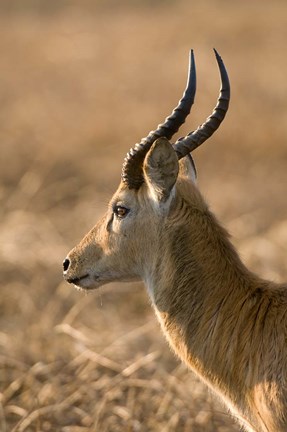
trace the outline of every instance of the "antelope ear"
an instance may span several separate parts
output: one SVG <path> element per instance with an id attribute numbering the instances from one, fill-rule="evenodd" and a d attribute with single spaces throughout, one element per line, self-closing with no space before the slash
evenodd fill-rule
<path id="1" fill-rule="evenodd" d="M 153 143 L 144 160 L 143 169 L 145 180 L 154 197 L 161 202 L 165 202 L 169 197 L 173 187 L 177 179 L 179 169 L 178 158 L 170 142 L 165 138 L 159 138 Z"/>
<path id="2" fill-rule="evenodd" d="M 193 159 L 191 155 L 189 154 L 184 157 L 185 158 L 180 159 L 179 164 L 179 177 L 183 177 L 186 178 L 194 183 L 196 183 L 197 177 L 197 172 L 195 164 Z"/>

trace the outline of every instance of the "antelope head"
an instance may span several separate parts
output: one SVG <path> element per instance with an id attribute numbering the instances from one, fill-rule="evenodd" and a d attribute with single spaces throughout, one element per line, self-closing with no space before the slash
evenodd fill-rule
<path id="1" fill-rule="evenodd" d="M 196 76 L 193 52 L 191 50 L 190 55 L 188 81 L 182 99 L 169 117 L 129 152 L 124 160 L 120 185 L 111 200 L 106 213 L 103 217 L 78 245 L 71 250 L 63 263 L 64 277 L 66 281 L 84 289 L 94 289 L 104 284 L 114 281 L 128 281 L 141 279 L 148 283 L 150 273 L 155 265 L 154 254 L 159 250 L 165 234 L 165 222 L 176 203 L 178 191 L 177 184 L 181 177 L 185 177 L 194 183 L 196 176 L 196 172 L 194 163 L 190 153 L 211 136 L 219 126 L 227 112 L 230 96 L 230 90 L 228 76 L 221 57 L 215 52 L 221 78 L 221 87 L 217 104 L 213 112 L 202 125 L 185 137 L 178 139 L 173 145 L 170 140 L 184 122 L 193 104 L 196 88 Z"/>

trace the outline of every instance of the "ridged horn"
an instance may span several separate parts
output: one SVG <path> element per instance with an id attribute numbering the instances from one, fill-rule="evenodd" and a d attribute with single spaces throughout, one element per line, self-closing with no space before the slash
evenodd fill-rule
<path id="1" fill-rule="evenodd" d="M 122 181 L 131 189 L 138 189 L 142 184 L 144 182 L 142 168 L 143 162 L 146 154 L 156 139 L 160 137 L 165 137 L 170 140 L 184 122 L 190 111 L 193 104 L 196 90 L 196 72 L 193 51 L 191 49 L 189 59 L 189 70 L 186 88 L 182 97 L 177 106 L 173 111 L 171 115 L 167 117 L 163 124 L 160 124 L 155 131 L 151 131 L 146 138 L 143 138 L 140 143 L 137 144 L 128 152 L 123 164 L 122 173 Z"/>
<path id="2" fill-rule="evenodd" d="M 224 118 L 228 109 L 230 98 L 230 87 L 228 75 L 226 69 L 222 60 L 217 51 L 214 49 L 215 54 L 219 69 L 220 73 L 221 81 L 221 87 L 219 96 L 216 107 L 212 113 L 203 124 L 198 127 L 195 131 L 191 132 L 184 138 L 179 139 L 173 146 L 178 156 L 178 160 L 182 158 L 191 152 L 204 142 L 217 130 Z"/>

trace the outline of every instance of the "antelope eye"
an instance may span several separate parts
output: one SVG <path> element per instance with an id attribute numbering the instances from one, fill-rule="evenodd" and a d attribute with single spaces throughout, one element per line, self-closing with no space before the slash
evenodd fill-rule
<path id="1" fill-rule="evenodd" d="M 115 206 L 113 210 L 116 216 L 121 219 L 125 217 L 129 212 L 130 210 L 128 208 L 121 206 Z"/>

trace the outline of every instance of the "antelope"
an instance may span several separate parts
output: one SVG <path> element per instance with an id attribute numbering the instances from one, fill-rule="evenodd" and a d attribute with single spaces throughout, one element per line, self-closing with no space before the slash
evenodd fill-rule
<path id="1" fill-rule="evenodd" d="M 253 432 L 287 432 L 287 285 L 273 283 L 260 278 L 246 268 L 230 241 L 228 234 L 209 209 L 196 184 L 196 168 L 190 153 L 211 136 L 222 122 L 228 109 L 230 97 L 230 87 L 227 71 L 219 54 L 215 51 L 221 82 L 219 97 L 213 112 L 196 130 L 172 144 L 170 140 L 184 122 L 193 104 L 196 88 L 196 76 L 194 56 L 191 50 L 187 84 L 182 99 L 169 117 L 129 152 L 123 163 L 120 185 L 111 200 L 106 213 L 77 246 L 72 249 L 63 263 L 64 279 L 82 290 L 92 290 L 113 281 L 144 281 L 153 307 L 164 334 L 172 349 L 221 399 L 246 431 Z"/>

